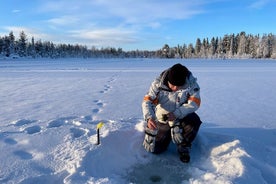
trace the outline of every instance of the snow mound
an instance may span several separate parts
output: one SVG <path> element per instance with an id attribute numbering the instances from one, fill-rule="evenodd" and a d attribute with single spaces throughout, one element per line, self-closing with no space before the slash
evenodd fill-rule
<path id="1" fill-rule="evenodd" d="M 243 157 L 249 157 L 245 150 L 240 146 L 240 140 L 234 140 L 229 142 L 223 143 L 221 145 L 213 147 L 210 151 L 209 155 L 203 155 L 200 157 L 205 157 L 209 160 L 204 161 L 201 166 L 196 166 L 194 169 L 194 174 L 192 178 L 198 178 L 196 179 L 190 179 L 191 183 L 196 183 L 194 184 L 201 183 L 231 183 L 237 178 L 243 175 L 245 167 L 243 161 L 242 162 Z M 205 146 L 209 147 L 212 145 L 206 144 Z M 215 136 L 212 133 L 211 136 Z M 202 167 L 204 169 L 198 169 Z"/>

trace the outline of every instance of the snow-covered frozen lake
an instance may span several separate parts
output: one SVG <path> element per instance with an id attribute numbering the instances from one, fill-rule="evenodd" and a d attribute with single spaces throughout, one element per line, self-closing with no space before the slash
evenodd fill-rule
<path id="1" fill-rule="evenodd" d="M 150 59 L 101 59 L 23 60 L 8 60 L 0 59 L 0 183 L 19 183 L 23 184 L 36 183 L 171 183 L 247 183 L 274 183 L 276 179 L 276 112 L 276 60 L 172 60 Z M 187 66 L 197 78 L 201 89 L 202 105 L 197 112 L 203 122 L 199 133 L 192 147 L 191 160 L 190 164 L 184 164 L 179 161 L 175 146 L 171 144 L 168 151 L 160 155 L 153 155 L 145 151 L 142 146 L 144 126 L 144 122 L 142 118 L 141 102 L 152 81 L 156 77 L 165 69 L 179 62 Z M 101 144 L 96 146 L 96 127 L 99 122 L 103 122 L 105 126 L 101 130 Z"/>

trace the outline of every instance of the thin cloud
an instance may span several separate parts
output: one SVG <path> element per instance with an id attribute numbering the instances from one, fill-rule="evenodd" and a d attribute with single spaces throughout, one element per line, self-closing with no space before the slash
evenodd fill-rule
<path id="1" fill-rule="evenodd" d="M 88 45 L 98 45 L 111 46 L 120 44 L 124 44 L 133 43 L 137 42 L 137 38 L 135 38 L 134 33 L 130 31 L 120 30 L 122 29 L 109 28 L 111 29 L 105 29 L 85 30 L 75 30 L 70 32 L 70 37 L 76 39 L 84 41 L 82 42 L 91 43 Z"/>
<path id="2" fill-rule="evenodd" d="M 204 1 L 197 0 L 192 2 L 186 1 L 182 1 L 174 0 L 170 1 L 158 0 L 150 0 L 152 1 L 144 0 L 137 1 L 123 0 L 112 1 L 108 0 L 95 0 L 93 1 L 72 1 L 57 1 L 59 2 L 54 1 L 46 2 L 40 7 L 39 11 L 60 13 L 61 14 L 69 14 L 69 13 L 80 16 L 80 17 L 85 16 L 85 19 L 92 20 L 102 20 L 117 19 L 122 22 L 139 24 L 149 22 L 157 22 L 163 19 L 186 19 L 196 15 L 204 12 L 201 7 Z"/>
<path id="3" fill-rule="evenodd" d="M 161 23 L 159 22 L 152 22 L 148 24 L 148 26 L 154 29 L 156 29 L 160 27 L 161 27 Z"/>
<path id="4" fill-rule="evenodd" d="M 55 16 L 47 20 L 47 26 L 55 30 L 63 30 L 65 25 L 69 34 L 68 38 L 72 39 L 72 38 L 84 41 L 88 39 L 92 42 L 102 43 L 111 45 L 120 42 L 123 44 L 126 43 L 137 42 L 138 32 L 148 28 L 153 29 L 162 28 L 167 20 L 176 20 L 187 19 L 198 14 L 203 13 L 202 7 L 204 1 L 198 0 L 191 2 L 174 0 L 170 1 L 158 0 L 142 0 L 138 1 L 122 0 L 115 1 L 105 0 L 83 1 L 68 1 L 62 0 L 60 1 L 47 1 L 38 8 L 39 12 L 43 12 Z M 75 31 L 77 25 L 80 30 L 86 30 L 84 31 Z"/>
<path id="5" fill-rule="evenodd" d="M 143 23 L 151 21 L 155 21 L 165 19 L 186 19 L 198 14 L 202 13 L 201 6 L 204 4 L 199 1 L 195 1 L 191 2 L 187 1 L 180 1 L 174 0 L 170 1 L 154 0 L 151 1 L 145 0 L 136 1 L 124 0 L 113 1 L 111 2 L 107 0 L 100 1 L 96 1 L 98 7 L 102 7 L 95 11 L 99 11 L 103 13 L 109 14 L 109 16 L 114 16 L 120 18 L 128 23 Z"/>
<path id="6" fill-rule="evenodd" d="M 53 18 L 46 21 L 51 24 L 63 26 L 66 25 L 70 25 L 75 23 L 79 21 L 80 20 L 76 17 L 74 16 L 68 16 L 64 15 L 66 16 L 60 16 L 62 17 Z"/>
<path id="7" fill-rule="evenodd" d="M 13 12 L 11 13 L 17 13 L 21 12 L 21 10 L 15 9 L 11 11 Z"/>
<path id="8" fill-rule="evenodd" d="M 265 6 L 271 1 L 268 0 L 258 0 L 249 5 L 249 8 L 256 9 L 261 9 Z"/>
<path id="9" fill-rule="evenodd" d="M 27 35 L 27 39 L 31 39 L 33 37 L 37 39 L 41 39 L 46 40 L 52 39 L 50 38 L 52 37 L 46 34 L 44 34 L 37 30 L 31 28 L 23 27 L 11 26 L 7 26 L 2 29 L 9 31 L 7 32 L 11 32 L 12 31 L 15 37 L 18 38 L 20 34 L 23 30 L 26 35 Z"/>
<path id="10" fill-rule="evenodd" d="M 78 10 L 82 7 L 82 2 L 80 1 L 73 1 L 61 0 L 59 1 L 47 1 L 41 2 L 41 3 L 37 8 L 37 12 L 43 12 L 41 13 L 50 12 L 59 12 L 63 13 L 72 12 Z"/>

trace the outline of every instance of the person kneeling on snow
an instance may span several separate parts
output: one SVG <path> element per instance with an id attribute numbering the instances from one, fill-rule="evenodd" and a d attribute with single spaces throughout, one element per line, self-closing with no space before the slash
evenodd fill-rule
<path id="1" fill-rule="evenodd" d="M 200 97 L 200 89 L 195 77 L 192 74 L 186 67 L 178 63 L 174 65 L 170 68 L 164 71 L 153 81 L 147 94 L 146 94 L 142 103 L 142 107 L 143 115 L 147 123 L 145 130 L 145 137 L 143 143 L 144 148 L 148 151 L 157 154 L 164 152 L 167 148 L 172 140 L 177 146 L 177 148 L 181 161 L 186 163 L 190 161 L 190 150 L 192 143 L 196 136 L 202 122 L 199 117 L 195 112 L 199 108 L 201 100 Z"/>

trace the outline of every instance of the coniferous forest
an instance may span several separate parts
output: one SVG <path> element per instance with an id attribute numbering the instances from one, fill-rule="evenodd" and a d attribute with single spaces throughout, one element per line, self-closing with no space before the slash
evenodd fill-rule
<path id="1" fill-rule="evenodd" d="M 202 38 L 204 39 L 197 38 L 194 43 L 185 44 L 185 43 L 174 46 L 169 46 L 168 44 L 164 44 L 164 46 L 160 46 L 160 49 L 153 51 L 141 50 L 125 51 L 121 48 L 108 47 L 99 49 L 95 47 L 88 48 L 86 45 L 73 44 L 55 44 L 50 41 L 35 40 L 35 38 L 28 39 L 27 35 L 22 31 L 16 40 L 16 38 L 12 31 L 8 35 L 1 37 L 0 35 L 0 57 L 15 58 L 25 57 L 26 58 L 96 58 L 100 57 L 107 58 L 139 58 L 143 57 L 150 58 L 201 58 L 211 59 L 220 58 L 226 59 L 231 58 L 261 58 L 276 59 L 276 39 L 275 35 L 271 33 L 267 34 L 259 35 L 246 34 L 244 31 L 237 34 L 227 34 L 222 37 Z"/>

